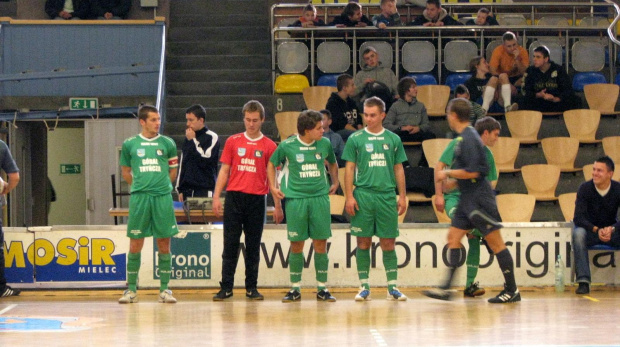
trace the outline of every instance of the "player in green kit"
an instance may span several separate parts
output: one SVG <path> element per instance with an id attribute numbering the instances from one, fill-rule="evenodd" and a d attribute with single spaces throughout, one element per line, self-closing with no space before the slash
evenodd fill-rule
<path id="1" fill-rule="evenodd" d="M 303 251 L 305 240 L 311 237 L 314 248 L 314 260 L 317 283 L 317 300 L 334 302 L 336 300 L 326 287 L 328 268 L 327 239 L 331 236 L 330 204 L 328 194 L 334 194 L 338 188 L 338 167 L 333 149 L 329 140 L 323 137 L 322 116 L 319 112 L 308 110 L 300 114 L 297 125 L 298 135 L 288 138 L 281 143 L 271 157 L 267 169 L 270 188 L 277 209 L 281 209 L 281 200 L 286 197 L 286 214 L 288 238 L 291 243 L 289 261 L 291 289 L 281 301 L 286 302 L 301 301 L 300 285 L 304 261 Z M 279 187 L 276 183 L 276 167 L 283 163 Z M 331 186 L 329 183 L 325 168 L 326 160 L 328 164 Z"/>
<path id="2" fill-rule="evenodd" d="M 480 259 L 480 245 L 484 235 L 477 229 L 473 229 L 468 235 L 468 240 L 469 248 L 466 259 L 467 277 L 464 295 L 470 297 L 480 296 L 485 294 L 485 290 L 479 287 L 478 283 L 474 282 L 478 271 Z M 501 127 L 500 123 L 493 118 L 489 117 L 484 117 L 475 122 L 475 128 L 479 135 L 484 145 L 489 171 L 487 178 L 493 187 L 493 183 L 497 181 L 498 177 L 492 152 L 488 147 L 492 147 L 497 141 Z M 437 210 L 441 212 L 445 209 L 447 215 L 452 218 L 460 199 L 460 193 L 455 180 L 435 182 L 435 203 Z M 451 168 L 454 160 L 455 150 L 459 138 L 455 138 L 448 145 L 444 151 L 435 167 L 435 172 L 439 172 L 447 168 Z"/>
<path id="3" fill-rule="evenodd" d="M 387 300 L 407 301 L 407 297 L 397 289 L 397 257 L 395 249 L 395 238 L 399 235 L 398 216 L 406 211 L 405 177 L 402 163 L 407 160 L 401 140 L 397 135 L 384 128 L 382 123 L 386 115 L 384 102 L 375 96 L 364 101 L 364 117 L 367 127 L 352 134 L 347 141 L 342 157 L 347 162 L 345 170 L 346 211 L 351 217 L 351 234 L 357 237 L 356 259 L 358 275 L 361 282 L 361 288 L 354 300 L 359 301 L 370 300 L 369 274 L 370 266 L 370 248 L 373 236 L 379 237 L 388 284 Z M 395 199 L 395 188 L 398 188 L 398 199 Z"/>
<path id="4" fill-rule="evenodd" d="M 130 247 L 127 262 L 127 276 L 128 288 L 119 300 L 122 304 L 138 302 L 137 292 L 137 280 L 141 262 L 141 253 L 144 243 L 144 238 L 153 236 L 157 242 L 160 279 L 160 288 L 159 303 L 177 303 L 168 287 L 171 271 L 170 237 L 178 233 L 171 192 L 173 188 L 172 184 L 176 179 L 178 162 L 176 145 L 172 139 L 159 134 L 161 119 L 157 109 L 152 106 L 142 106 L 138 113 L 139 122 L 142 127 L 141 133 L 125 140 L 122 146 L 120 161 L 123 179 L 131 186 L 131 196 L 129 204 L 129 216 L 127 228 L 127 235 L 130 239 Z"/>

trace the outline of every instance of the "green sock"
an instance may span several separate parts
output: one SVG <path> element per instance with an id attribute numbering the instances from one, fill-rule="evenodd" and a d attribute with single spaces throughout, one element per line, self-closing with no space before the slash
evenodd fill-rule
<path id="1" fill-rule="evenodd" d="M 474 281 L 477 275 L 480 259 L 480 239 L 477 237 L 473 237 L 475 238 L 468 239 L 469 248 L 466 259 L 467 276 L 466 283 L 466 287 L 469 287 Z"/>
<path id="2" fill-rule="evenodd" d="M 368 278 L 369 278 L 370 262 L 370 249 L 363 250 L 358 247 L 356 251 L 356 261 L 357 265 L 358 277 L 360 280 L 362 285 L 365 289 L 369 289 Z"/>
<path id="3" fill-rule="evenodd" d="M 128 288 L 130 291 L 137 292 L 137 283 L 138 275 L 141 263 L 141 253 L 128 253 L 127 270 L 127 276 Z"/>
<path id="4" fill-rule="evenodd" d="M 318 283 L 317 289 L 320 291 L 325 289 L 325 282 L 327 282 L 328 274 L 328 267 L 329 261 L 327 253 L 314 253 L 314 262 L 316 275 L 316 279 Z"/>
<path id="5" fill-rule="evenodd" d="M 388 286 L 388 291 L 392 291 L 396 287 L 397 283 L 398 272 L 397 263 L 397 256 L 395 250 L 390 251 L 383 251 L 383 262 L 386 274 Z"/>
<path id="6" fill-rule="evenodd" d="M 171 254 L 158 253 L 159 264 L 160 284 L 160 292 L 164 291 L 164 290 L 168 289 L 168 284 L 170 280 L 171 274 Z"/>
<path id="7" fill-rule="evenodd" d="M 293 289 L 300 290 L 300 285 L 302 274 L 303 267 L 304 263 L 304 256 L 303 252 L 299 253 L 290 253 L 289 260 L 290 276 L 290 280 L 292 284 Z"/>

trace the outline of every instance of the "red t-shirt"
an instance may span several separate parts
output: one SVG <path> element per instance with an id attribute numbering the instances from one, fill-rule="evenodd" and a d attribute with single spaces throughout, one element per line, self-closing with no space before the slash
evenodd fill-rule
<path id="1" fill-rule="evenodd" d="M 262 135 L 258 138 L 253 140 L 249 138 L 243 132 L 229 137 L 225 144 L 223 152 L 220 159 L 222 163 L 230 165 L 230 171 L 226 191 L 237 191 L 249 194 L 262 195 L 267 194 L 269 190 L 267 175 L 267 164 L 270 158 L 277 146 L 273 141 Z"/>

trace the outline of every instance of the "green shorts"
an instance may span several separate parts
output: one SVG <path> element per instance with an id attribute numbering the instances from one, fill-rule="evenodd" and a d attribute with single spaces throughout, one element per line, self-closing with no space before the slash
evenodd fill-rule
<path id="1" fill-rule="evenodd" d="M 359 211 L 356 211 L 355 215 L 351 217 L 351 235 L 358 237 L 369 237 L 376 236 L 380 238 L 395 238 L 399 236 L 397 199 L 395 193 L 379 193 L 372 191 L 356 188 L 353 193 L 359 207 Z"/>
<path id="2" fill-rule="evenodd" d="M 460 199 L 460 196 L 448 195 L 444 195 L 445 203 L 445 210 L 448 217 L 452 218 L 452 217 L 455 212 Z M 481 232 L 477 229 L 474 229 L 469 233 L 479 238 L 483 238 L 484 237 Z"/>
<path id="3" fill-rule="evenodd" d="M 172 198 L 170 194 L 155 196 L 142 193 L 132 193 L 130 198 L 129 207 L 129 217 L 127 227 L 127 237 L 134 239 L 139 239 L 152 236 L 156 238 L 168 238 L 177 234 L 178 232 Z"/>
<path id="4" fill-rule="evenodd" d="M 293 242 L 304 241 L 310 238 L 314 240 L 325 240 L 331 237 L 331 226 L 330 203 L 327 195 L 304 198 L 287 198 L 285 204 L 288 240 Z"/>

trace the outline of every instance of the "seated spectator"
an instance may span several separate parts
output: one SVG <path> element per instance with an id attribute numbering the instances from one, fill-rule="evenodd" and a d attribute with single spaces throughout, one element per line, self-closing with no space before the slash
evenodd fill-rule
<path id="1" fill-rule="evenodd" d="M 324 109 L 319 112 L 323 115 L 322 124 L 324 131 L 322 136 L 330 140 L 333 149 L 336 157 L 337 162 L 339 167 L 345 167 L 346 162 L 341 159 L 342 154 L 344 149 L 344 142 L 341 136 L 333 131 L 330 127 L 332 123 L 332 115 L 330 111 L 326 109 Z"/>
<path id="2" fill-rule="evenodd" d="M 499 24 L 494 16 L 492 16 L 492 15 L 488 9 L 483 7 L 478 10 L 477 14 L 476 19 L 471 19 L 466 22 L 466 25 L 470 26 L 479 25 L 477 26 L 495 25 L 499 25 Z"/>
<path id="3" fill-rule="evenodd" d="M 362 7 L 359 3 L 353 2 L 349 2 L 345 8 L 340 16 L 334 18 L 334 19 L 329 25 L 340 27 L 364 27 L 369 26 L 374 24 L 366 16 L 362 14 Z"/>
<path id="4" fill-rule="evenodd" d="M 517 94 L 517 87 L 521 87 L 522 83 L 522 77 L 529 65 L 529 56 L 527 50 L 519 45 L 516 36 L 511 32 L 506 32 L 502 37 L 503 44 L 499 46 L 493 51 L 490 63 L 490 71 L 492 75 L 498 77 L 502 86 L 507 78 L 510 84 L 510 89 L 502 87 L 501 94 L 505 105 L 510 105 L 509 99 L 513 96 Z M 505 113 L 511 110 L 510 106 L 506 106 Z"/>
<path id="5" fill-rule="evenodd" d="M 506 110 L 511 110 L 513 111 L 518 109 L 518 105 L 515 103 L 511 105 L 511 87 L 509 79 L 506 74 L 502 74 L 498 77 L 491 74 L 489 65 L 484 57 L 479 56 L 469 61 L 469 66 L 472 77 L 467 80 L 464 84 L 470 92 L 470 99 L 481 104 L 483 109 L 488 113 L 491 108 L 491 112 L 503 112 Z M 504 106 L 498 110 L 494 110 L 495 101 Z M 497 91 L 499 85 L 501 93 Z"/>
<path id="6" fill-rule="evenodd" d="M 355 85 L 352 75 L 344 74 L 337 78 L 337 92 L 332 93 L 326 104 L 326 109 L 330 111 L 332 115 L 332 120 L 331 129 L 338 134 L 346 141 L 351 134 L 363 127 L 362 124 L 361 113 L 358 108 L 356 102 L 351 98 L 355 93 Z"/>
<path id="7" fill-rule="evenodd" d="M 416 18 L 410 25 L 415 26 L 452 26 L 463 25 L 457 20 L 456 20 L 449 15 L 445 9 L 441 8 L 440 0 L 426 0 L 426 7 L 422 15 Z"/>
<path id="8" fill-rule="evenodd" d="M 89 19 L 90 8 L 88 0 L 47 0 L 45 4 L 45 11 L 51 19 L 64 20 L 70 20 Z"/>
<path id="9" fill-rule="evenodd" d="M 389 26 L 401 26 L 404 24 L 402 22 L 396 6 L 396 0 L 381 0 L 380 7 L 382 12 L 372 17 L 372 24 L 381 29 L 384 29 Z"/>
<path id="10" fill-rule="evenodd" d="M 390 69 L 382 65 L 379 59 L 379 55 L 374 47 L 369 47 L 363 51 L 362 55 L 364 62 L 362 70 L 357 72 L 355 79 L 355 84 L 356 88 L 355 93 L 356 98 L 362 103 L 369 97 L 376 96 L 383 100 L 386 105 L 387 111 L 391 107 L 397 88 L 398 81 L 394 72 Z"/>
<path id="11" fill-rule="evenodd" d="M 545 45 L 534 48 L 533 65 L 529 67 L 524 75 L 524 84 L 522 92 L 524 96 L 522 103 L 521 108 L 527 110 L 534 110 L 542 112 L 561 112 L 571 109 L 576 108 L 576 98 L 573 92 L 570 77 L 561 66 L 550 60 L 549 50 Z"/>
<path id="12" fill-rule="evenodd" d="M 91 0 L 91 11 L 94 17 L 101 20 L 102 19 L 108 20 L 112 19 L 114 20 L 118 20 L 126 18 L 128 13 L 131 8 L 131 0 Z"/>
<path id="13" fill-rule="evenodd" d="M 481 105 L 471 100 L 470 99 L 470 93 L 468 89 L 465 85 L 461 84 L 456 87 L 455 92 L 455 98 L 462 98 L 470 101 L 470 123 L 475 124 L 477 120 L 485 117 L 487 112 L 483 109 Z"/>
<path id="14" fill-rule="evenodd" d="M 311 27 L 324 26 L 325 24 L 322 19 L 317 18 L 317 10 L 312 4 L 308 4 L 303 8 L 302 15 L 299 19 L 289 26 L 292 27 Z"/>
<path id="15" fill-rule="evenodd" d="M 620 230 L 620 223 L 617 218 L 618 210 L 620 206 L 620 183 L 611 179 L 615 169 L 614 162 L 607 155 L 596 160 L 593 167 L 592 180 L 583 183 L 578 187 L 574 216 L 574 227 L 572 235 L 573 252 L 575 261 L 576 280 L 579 284 L 575 294 L 588 294 L 590 290 L 591 275 L 587 248 L 598 244 L 620 247 Z"/>

